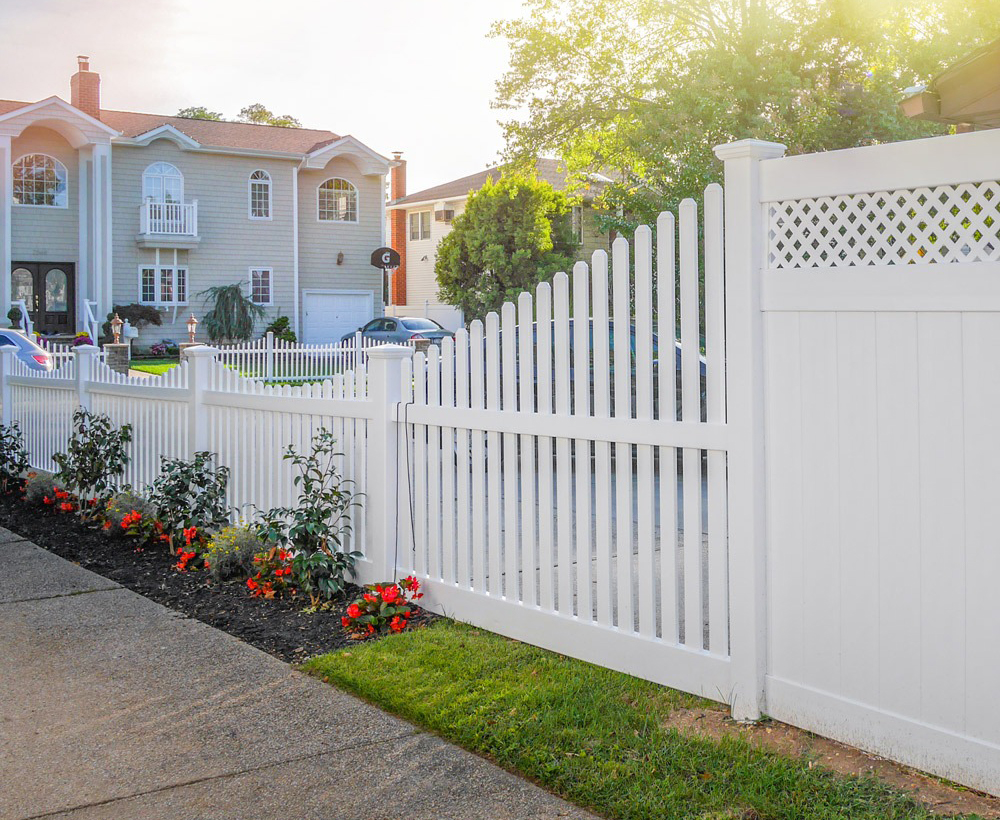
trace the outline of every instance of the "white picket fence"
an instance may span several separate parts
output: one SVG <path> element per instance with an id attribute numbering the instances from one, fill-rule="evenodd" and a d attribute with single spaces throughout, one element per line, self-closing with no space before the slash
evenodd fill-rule
<path id="1" fill-rule="evenodd" d="M 667 216 L 585 263 L 427 351 L 392 345 L 371 347 L 316 384 L 268 385 L 262 379 L 305 381 L 315 373 L 280 369 L 278 351 L 193 349 L 187 362 L 159 379 L 129 379 L 108 371 L 92 349 L 79 349 L 52 374 L 36 374 L 0 351 L 2 421 L 20 421 L 35 466 L 46 468 L 67 439 L 72 409 L 83 404 L 137 430 L 127 481 L 141 487 L 155 477 L 160 456 L 211 450 L 233 471 L 229 499 L 246 515 L 293 499 L 292 472 L 281 456 L 288 443 L 304 452 L 317 429 L 332 429 L 341 444 L 343 472 L 365 495 L 351 547 L 360 551 L 359 581 L 375 581 L 412 571 L 426 581 L 427 606 L 509 636 L 728 703 L 737 719 L 766 714 L 988 791 L 1000 792 L 1000 652 L 998 515 L 1000 492 L 1000 367 L 1000 131 L 785 159 L 782 146 L 749 140 L 717 149 L 726 167 L 726 195 L 715 185 L 706 190 L 701 227 L 694 201 Z"/>
<path id="2" fill-rule="evenodd" d="M 218 346 L 217 360 L 245 377 L 272 383 L 292 383 L 319 382 L 358 368 L 364 364 L 368 349 L 387 343 L 381 340 L 364 337 L 360 332 L 356 332 L 351 342 L 312 345 L 283 341 L 269 332 L 258 339 L 249 342 Z"/>

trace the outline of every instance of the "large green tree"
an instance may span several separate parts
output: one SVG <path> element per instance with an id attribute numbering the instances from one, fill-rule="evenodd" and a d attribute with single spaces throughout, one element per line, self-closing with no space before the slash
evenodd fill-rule
<path id="1" fill-rule="evenodd" d="M 189 106 L 178 111 L 176 116 L 185 118 L 218 121 L 224 120 L 222 113 L 212 111 L 203 106 Z"/>
<path id="2" fill-rule="evenodd" d="M 498 83 L 495 107 L 514 113 L 504 124 L 510 160 L 527 163 L 540 154 L 558 154 L 574 172 L 605 171 L 616 177 L 603 196 L 605 226 L 627 229 L 688 196 L 698 196 L 708 182 L 721 180 L 722 167 L 711 150 L 717 144 L 748 137 L 784 142 L 791 153 L 812 152 L 942 133 L 942 126 L 906 120 L 896 108 L 904 88 L 927 80 L 953 60 L 1000 33 L 995 0 L 528 0 L 522 18 L 495 24 L 493 34 L 507 39 L 511 52 L 509 69 Z"/>
<path id="3" fill-rule="evenodd" d="M 241 108 L 236 121 L 247 123 L 271 125 L 283 127 L 301 127 L 301 122 L 296 118 L 289 115 L 276 115 L 259 102 Z M 194 119 L 217 121 L 226 121 L 221 112 L 212 111 L 203 106 L 191 106 L 179 110 L 176 116 Z"/>
<path id="4" fill-rule="evenodd" d="M 435 268 L 441 299 L 463 310 L 467 320 L 482 318 L 490 311 L 499 309 L 504 301 L 516 299 L 519 293 L 551 278 L 556 271 L 570 269 L 576 248 L 568 218 L 570 203 L 565 194 L 556 190 L 548 183 L 528 175 L 509 174 L 495 181 L 491 179 L 478 191 L 469 195 L 464 212 L 454 220 L 453 229 L 439 243 Z"/>

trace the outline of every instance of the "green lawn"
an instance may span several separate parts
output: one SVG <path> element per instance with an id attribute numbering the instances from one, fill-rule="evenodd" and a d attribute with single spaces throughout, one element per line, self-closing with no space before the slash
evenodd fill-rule
<path id="1" fill-rule="evenodd" d="M 175 358 L 150 358 L 146 359 L 133 360 L 130 365 L 131 369 L 156 375 L 161 375 L 170 369 L 177 366 L 180 362 Z"/>
<path id="2" fill-rule="evenodd" d="M 871 777 L 843 777 L 810 765 L 806 759 L 789 758 L 756 749 L 741 738 L 707 739 L 664 728 L 663 723 L 674 708 L 704 705 L 697 698 L 460 624 L 442 620 L 428 628 L 361 645 L 310 660 L 303 669 L 527 777 L 571 801 L 610 818 L 701 818 L 705 820 L 803 820 L 807 818 L 923 818 L 932 816 L 914 801 Z"/>

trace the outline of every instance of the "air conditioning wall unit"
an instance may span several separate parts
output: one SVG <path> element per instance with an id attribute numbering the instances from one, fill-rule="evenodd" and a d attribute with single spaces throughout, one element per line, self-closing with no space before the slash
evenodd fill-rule
<path id="1" fill-rule="evenodd" d="M 436 222 L 442 222 L 449 223 L 454 220 L 455 212 L 453 208 L 445 208 L 434 211 L 434 218 Z"/>

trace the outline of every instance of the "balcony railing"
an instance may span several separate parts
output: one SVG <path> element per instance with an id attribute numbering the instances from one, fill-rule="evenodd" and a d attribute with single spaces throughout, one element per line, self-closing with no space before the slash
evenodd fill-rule
<path id="1" fill-rule="evenodd" d="M 147 235 L 198 236 L 198 203 L 196 199 L 190 203 L 173 203 L 155 202 L 148 200 L 140 204 L 140 234 Z"/>

